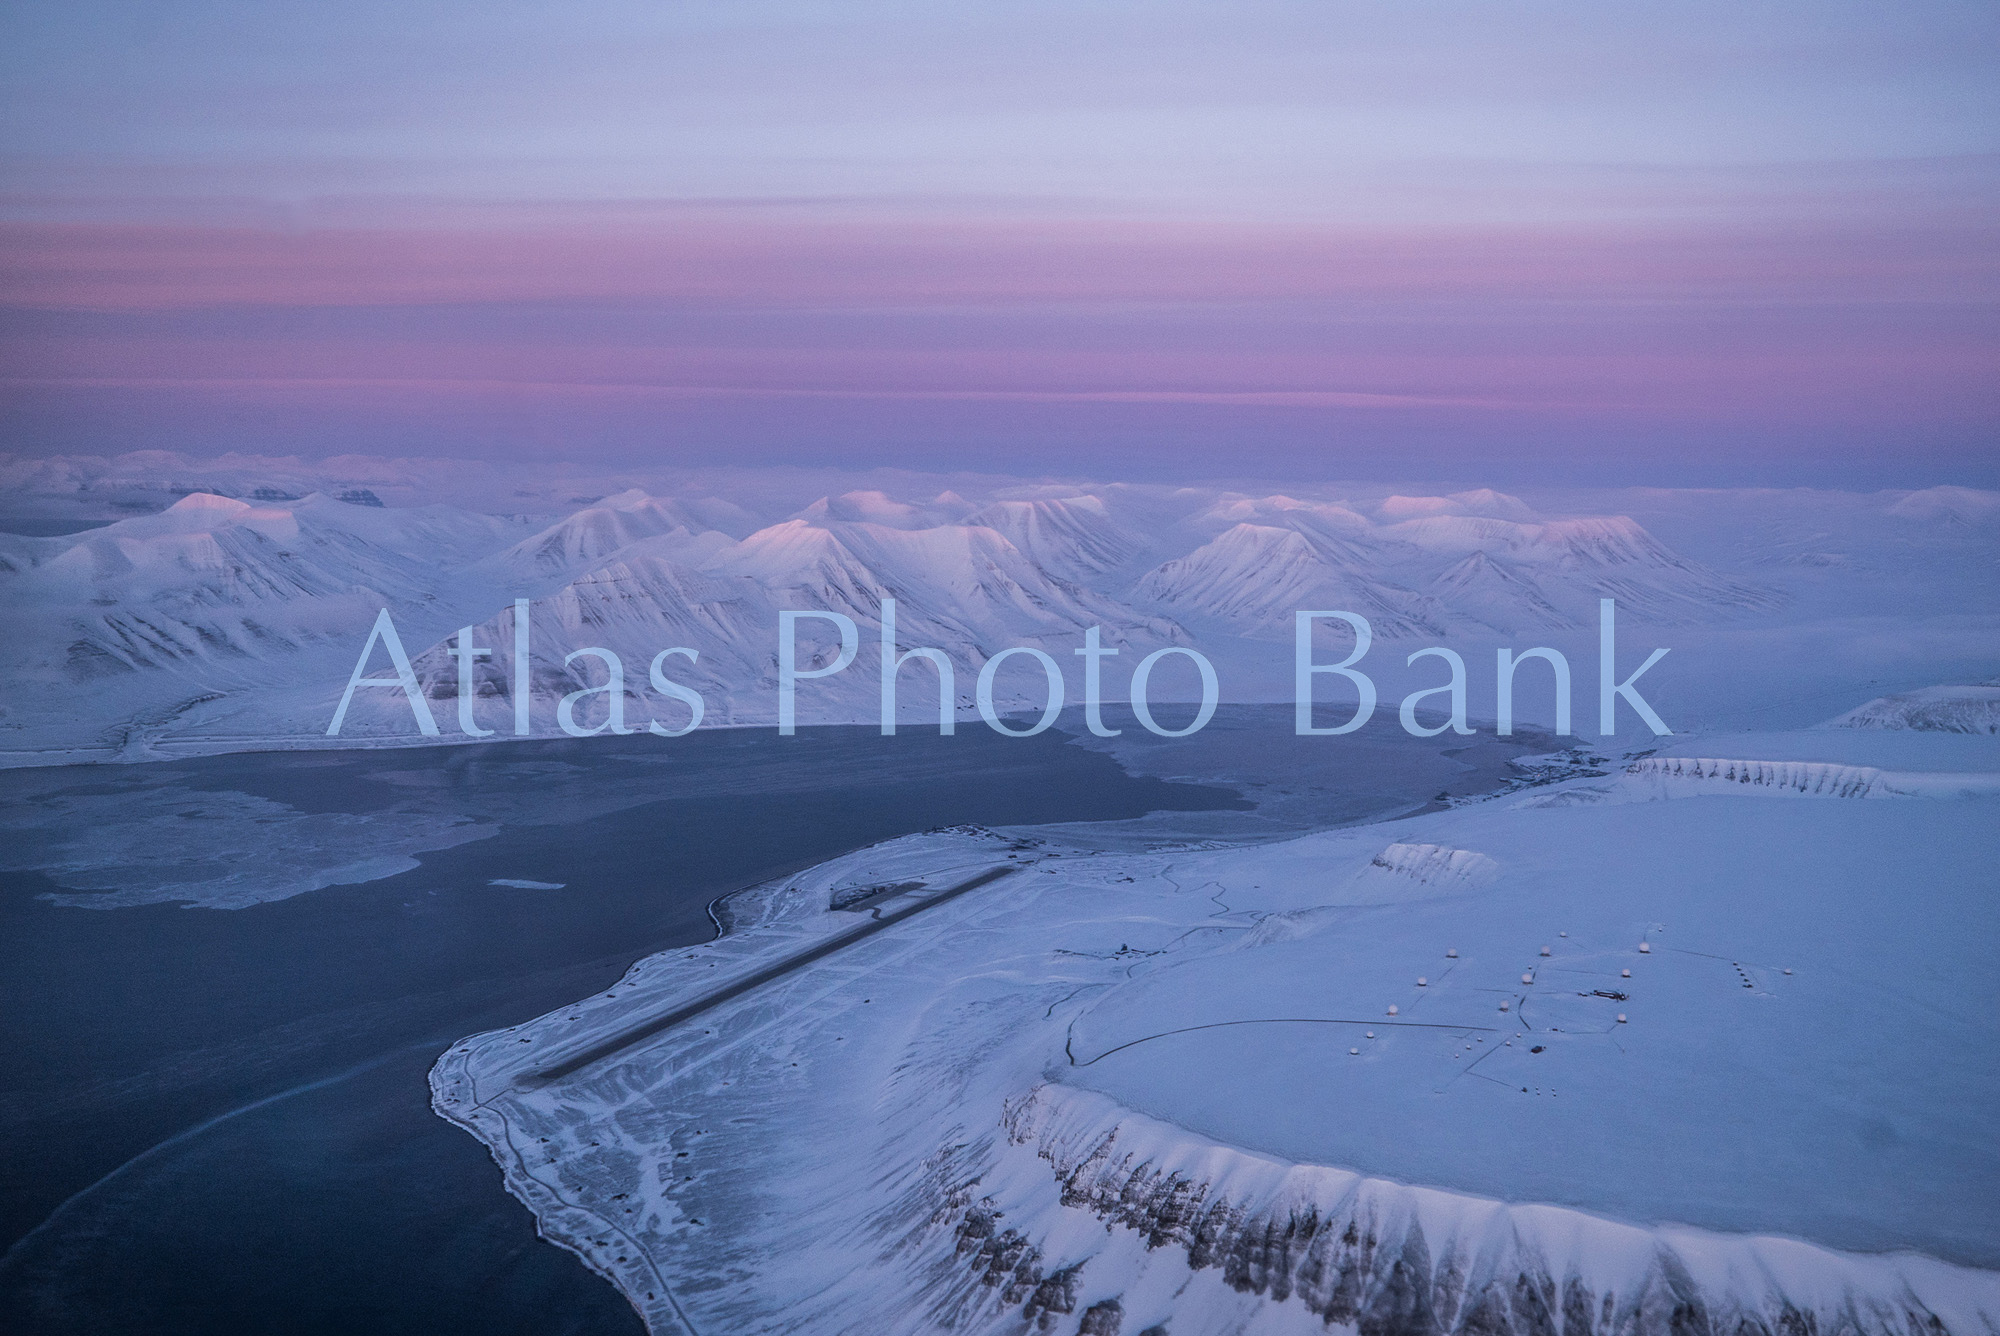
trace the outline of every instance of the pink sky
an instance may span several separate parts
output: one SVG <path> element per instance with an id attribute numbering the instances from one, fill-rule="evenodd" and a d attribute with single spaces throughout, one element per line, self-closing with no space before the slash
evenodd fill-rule
<path id="1" fill-rule="evenodd" d="M 2000 29 L 1985 6 L 1686 5 L 1614 19 L 1578 3 L 1504 25 L 1481 5 L 1259 4 L 1231 16 L 1170 3 L 1136 36 L 1108 3 L 975 18 L 918 5 L 750 4 L 724 18 L 600 0 L 559 16 L 432 3 L 313 16 L 204 0 L 149 28 L 113 5 L 17 18 L 6 109 L 11 189 L 0 202 L 0 448 L 31 452 L 141 448 L 456 451 L 1135 470 L 1166 476 L 1368 470 L 1484 481 L 1564 474 L 1636 481 L 1996 481 L 1995 95 L 1981 74 Z"/>

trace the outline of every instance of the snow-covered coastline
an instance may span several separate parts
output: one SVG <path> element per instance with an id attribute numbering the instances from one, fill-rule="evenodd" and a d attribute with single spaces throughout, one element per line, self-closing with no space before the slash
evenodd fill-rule
<path id="1" fill-rule="evenodd" d="M 1999 1051 L 1983 954 L 1996 926 L 1989 876 L 2000 836 L 1992 790 L 1943 785 L 1894 803 L 1784 796 L 1648 791 L 1644 764 L 1615 802 L 1588 776 L 1410 819 L 1243 848 L 1107 854 L 1000 832 L 944 831 L 862 851 L 731 902 L 722 938 L 640 962 L 618 987 L 526 1025 L 454 1044 L 433 1072 L 434 1108 L 484 1141 L 545 1233 L 617 1283 L 654 1331 L 1281 1332 L 1351 1326 L 1371 1333 L 1989 1333 L 2000 1329 L 2000 1171 L 1991 1134 Z M 841 890 L 880 886 L 899 904 L 994 866 L 1010 875 L 553 1081 L 538 1070 L 855 923 Z M 2000 775 L 1991 739 L 1858 730 L 1677 740 L 1670 755 L 1799 753 L 1798 764 Z"/>

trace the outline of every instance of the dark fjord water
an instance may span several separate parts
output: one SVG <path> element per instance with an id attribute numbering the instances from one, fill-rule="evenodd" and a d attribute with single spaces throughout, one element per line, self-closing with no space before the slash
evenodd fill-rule
<path id="1" fill-rule="evenodd" d="M 459 1036 L 531 1018 L 608 984 L 641 955 L 710 938 L 713 897 L 894 835 L 950 824 L 1134 823 L 1149 813 L 1185 812 L 1207 834 L 1248 805 L 1229 788 L 1144 777 L 1054 731 L 1025 741 L 970 727 L 954 738 L 829 727 L 784 740 L 763 731 L 397 751 L 236 755 L 129 767 L 82 767 L 0 773 L 0 800 L 23 810 L 72 811 L 88 800 L 109 838 L 122 810 L 151 822 L 186 807 L 187 840 L 244 851 L 288 828 L 246 819 L 194 832 L 202 795 L 252 795 L 294 812 L 362 814 L 385 823 L 468 815 L 496 829 L 490 837 L 422 853 L 414 871 L 232 910 L 156 905 L 103 910 L 54 905 L 43 894 L 117 884 L 66 876 L 62 858 L 15 855 L 0 888 L 0 1143 L 8 1147 L 0 1194 L 0 1328 L 27 1333 L 638 1333 L 638 1323 L 614 1290 L 538 1238 L 481 1147 L 429 1113 L 425 1076 L 437 1053 Z M 1378 815 L 1489 780 L 1436 744 L 1382 743 L 1399 763 L 1342 767 L 1313 779 L 1316 789 Z M 1289 718 L 1226 710 L 1217 738 L 1289 728 Z M 300 851 L 323 862 L 368 856 L 365 824 L 351 849 Z M 1168 773 L 1232 774 L 1176 753 Z M 560 891 L 495 887 L 495 878 L 564 884 Z"/>

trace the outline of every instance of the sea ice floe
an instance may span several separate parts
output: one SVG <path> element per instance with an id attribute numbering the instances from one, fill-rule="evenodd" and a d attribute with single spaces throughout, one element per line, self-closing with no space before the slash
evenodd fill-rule
<path id="1" fill-rule="evenodd" d="M 158 782 L 136 782 L 113 793 L 59 791 L 9 806 L 0 817 L 0 867 L 37 870 L 63 889 L 42 897 L 65 907 L 107 909 L 171 903 L 210 909 L 238 909 L 326 888 L 381 880 L 418 868 L 418 855 L 493 836 L 501 827 L 450 814 L 396 810 L 368 813 L 310 812 L 246 793 L 197 789 L 169 772 Z"/>

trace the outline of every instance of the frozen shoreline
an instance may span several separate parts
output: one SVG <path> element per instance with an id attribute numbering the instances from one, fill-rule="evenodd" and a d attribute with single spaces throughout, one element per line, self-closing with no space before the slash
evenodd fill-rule
<path id="1" fill-rule="evenodd" d="M 1852 800 L 1710 797 L 1531 805 L 1598 782 L 1584 777 L 1529 794 L 1396 822 L 1232 849 L 1098 854 L 986 832 L 939 832 L 861 851 L 732 903 L 727 934 L 710 945 L 643 960 L 616 988 L 529 1024 L 455 1044 L 432 1073 L 434 1108 L 484 1141 L 545 1233 L 614 1281 L 655 1331 L 1015 1331 L 1061 1318 L 1061 1330 L 1139 1330 L 1171 1314 L 1174 1332 L 1321 1330 L 1329 1319 L 1383 1331 L 1540 1331 L 1532 1314 L 1588 1310 L 1584 1331 L 1703 1331 L 1787 1331 L 1796 1322 L 1903 1336 L 1912 1326 L 1972 1336 L 2000 1329 L 2000 1273 L 1922 1257 L 1925 1215 L 1931 1251 L 2000 1256 L 2000 1226 L 1974 1195 L 2000 1178 L 1976 1138 L 1997 1046 L 1991 1023 L 1952 1005 L 1950 986 L 1900 965 L 1890 992 L 1871 991 L 1838 952 L 1845 901 L 1814 871 L 1822 925 L 1802 934 L 1746 902 L 1731 928 L 1741 942 L 1777 933 L 1790 975 L 1744 945 L 1754 976 L 1709 967 L 1684 875 L 1610 894 L 1591 882 L 1593 828 L 1629 843 L 1635 819 L 1657 828 L 1645 857 L 1748 840 L 1803 858 L 1869 809 L 1868 841 L 1904 853 L 1955 831 L 1962 850 L 1918 863 L 1909 878 L 1972 877 L 1996 830 L 1992 797 Z M 1527 1194 L 1469 1187 L 1448 1149 L 1486 1119 L 1546 1169 L 1538 1137 L 1577 1137 L 1602 1089 L 1629 1090 L 1650 1113 L 1630 1135 L 1692 1139 L 1659 1172 L 1713 1193 L 1692 1155 L 1761 1157 L 1739 1190 L 1887 1224 L 1891 1236 L 1861 1249 L 1785 1239 L 1810 1226 L 1622 1224 L 1618 1193 L 1568 1205 L 1504 1206 L 1566 1197 L 1561 1180 L 1526 1173 Z M 1499 1014 L 1479 990 L 1510 976 L 1503 942 L 1474 932 L 1420 993 L 1369 968 L 1410 935 L 1496 908 L 1564 917 L 1575 933 L 1543 968 L 1602 970 L 1623 951 L 1626 1003 L 1539 1001 L 1530 1021 L 1546 1056 L 1508 1046 L 1504 1063 L 1551 1062 L 1561 1098 L 1446 1107 L 1430 1090 Z M 516 1085 L 528 1057 L 580 1045 L 852 923 L 827 905 L 840 886 L 945 879 L 1002 863 L 1020 873 L 555 1083 Z M 1231 1008 L 1248 1014 L 1378 1016 L 1382 1039 L 1304 1039 L 1324 1026 L 1235 1029 L 1212 1050 L 1147 1044 L 1084 1070 L 1069 1065 L 1068 1045 L 1096 1054 L 1130 1037 Z M 1819 1042 L 1884 1069 L 1827 1104 L 1875 1143 L 1808 1142 L 1826 1180 L 1807 1193 L 1788 1160 L 1786 1113 L 1836 1069 L 1811 1058 Z M 1597 938 L 1584 899 L 1521 901 L 1572 881 L 1611 902 L 1607 931 L 1646 908 L 1668 934 L 1651 957 Z M 1486 849 L 1494 876 L 1439 881 L 1430 862 L 1379 858 L 1390 843 Z M 1683 1083 L 1705 1065 L 1776 1124 L 1766 1132 L 1688 1116 L 1730 1105 Z M 1960 761 L 1992 741 L 1903 739 L 1878 758 L 1907 766 L 1915 749 Z M 1373 1156 L 1396 1140 L 1429 1144 L 1433 1173 L 1391 1170 L 1387 1182 Z M 1458 1041 L 1408 1043 L 1380 1009 L 1399 995 L 1405 1019 L 1425 1014 Z M 1616 1005 L 1634 1013 L 1611 1044 L 1567 1013 Z M 1612 1136 L 1583 1156 L 1585 1181 L 1627 1155 Z M 1875 741 L 1823 734 L 1819 754 L 1865 759 Z M 1757 893 L 1725 860 L 1714 864 L 1729 896 Z M 1762 1061 L 1764 1091 L 1735 1086 L 1737 1064 Z M 1890 1131 L 1875 1108 L 1931 1110 Z M 1365 1068 L 1382 1079 L 1340 1095 L 1336 1083 Z M 1414 1289 L 1406 1271 L 1421 1246 L 1428 1281 Z M 1968 930 L 1990 907 L 1965 903 L 1953 911 Z M 1960 978 L 1962 962 L 1936 960 L 1930 973 Z M 1370 1249 L 1340 1241 L 1353 1220 Z M 1900 1191 L 1917 1212 L 1884 1210 Z M 1911 1001 L 1927 1029 L 1907 1033 Z"/>

